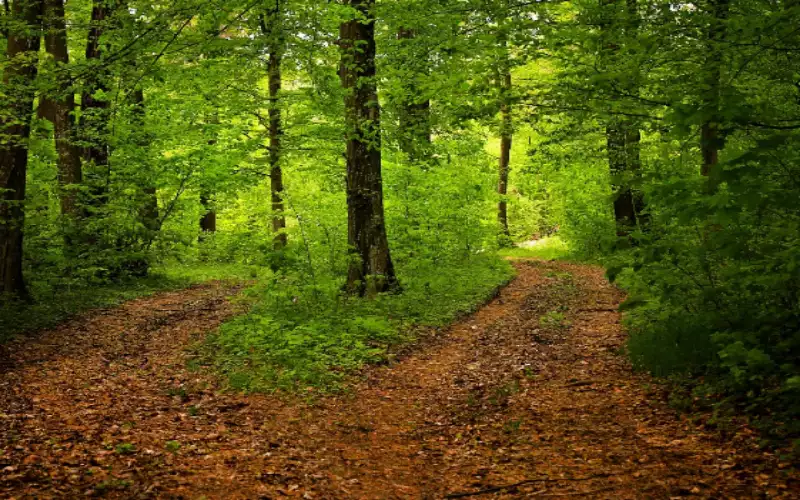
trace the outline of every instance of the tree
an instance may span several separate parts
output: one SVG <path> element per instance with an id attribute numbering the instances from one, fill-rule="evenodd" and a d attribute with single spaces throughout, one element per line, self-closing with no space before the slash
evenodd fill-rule
<path id="1" fill-rule="evenodd" d="M 16 294 L 27 299 L 27 291 L 23 275 L 24 208 L 28 154 L 28 141 L 30 133 L 30 123 L 35 95 L 35 83 L 40 45 L 43 5 L 42 0 L 15 0 L 11 9 L 9 29 L 6 53 L 7 61 L 3 76 L 3 83 L 5 90 L 5 100 L 0 116 L 0 294 Z"/>
<path id="2" fill-rule="evenodd" d="M 376 89 L 374 0 L 348 0 L 347 4 L 353 11 L 353 18 L 340 25 L 340 48 L 341 52 L 340 75 L 342 86 L 346 91 L 345 102 L 347 184 L 349 264 L 346 288 L 349 293 L 370 296 L 396 288 L 398 285 L 390 252 L 385 224 L 381 167 L 380 109 Z"/>
<path id="3" fill-rule="evenodd" d="M 158 222 L 159 214 L 158 207 L 157 190 L 150 171 L 145 179 L 146 184 L 143 188 L 144 199 L 141 205 L 141 217 L 143 225 L 150 233 L 158 231 Z M 147 128 L 144 92 L 142 88 L 136 88 L 132 94 L 132 117 L 133 125 L 138 128 L 136 138 L 137 146 L 143 149 L 148 146 L 148 138 L 146 132 Z M 151 239 L 153 235 L 148 235 L 147 241 Z"/>
<path id="4" fill-rule="evenodd" d="M 211 193 L 212 189 L 209 182 L 205 182 L 201 189 L 199 199 L 202 211 L 199 223 L 201 233 L 198 237 L 201 241 L 206 233 L 214 233 L 217 229 L 217 214 L 213 202 L 212 194 Z M 207 140 L 208 147 L 212 147 L 216 145 L 218 141 L 217 136 L 220 122 L 218 113 L 214 111 L 208 121 L 207 128 L 212 137 Z"/>
<path id="5" fill-rule="evenodd" d="M 400 62 L 407 69 L 406 80 L 400 100 L 399 121 L 400 130 L 399 134 L 400 148 L 412 162 L 420 160 L 430 151 L 431 135 L 430 110 L 431 102 L 421 87 L 420 80 L 428 75 L 429 58 L 426 52 L 427 48 L 416 43 L 417 39 L 417 30 L 407 27 L 399 27 L 396 39 L 405 43 L 404 59 Z"/>
<path id="6" fill-rule="evenodd" d="M 701 173 L 707 177 L 718 162 L 720 143 L 719 130 L 720 120 L 720 81 L 722 74 L 723 43 L 726 36 L 726 22 L 729 11 L 729 0 L 706 0 L 706 12 L 709 19 L 706 52 L 703 71 L 705 76 L 703 86 L 705 91 L 702 100 L 702 109 L 705 119 L 701 126 L 701 146 L 702 160 Z"/>
<path id="7" fill-rule="evenodd" d="M 281 162 L 282 153 L 281 144 L 282 127 L 280 103 L 281 79 L 281 67 L 285 46 L 285 41 L 281 0 L 274 0 L 274 4 L 268 11 L 266 18 L 261 17 L 261 32 L 266 37 L 269 52 L 268 67 L 269 111 L 269 143 L 270 183 L 272 207 L 272 226 L 274 234 L 273 245 L 276 251 L 286 247 L 287 241 L 283 194 L 284 189 Z"/>
<path id="8" fill-rule="evenodd" d="M 91 204 L 98 208 L 106 203 L 108 195 L 108 185 L 110 181 L 109 161 L 110 151 L 109 123 L 111 118 L 109 96 L 108 96 L 111 74 L 110 68 L 103 59 L 105 48 L 102 43 L 113 17 L 117 5 L 114 0 L 93 0 L 90 25 L 85 52 L 88 74 L 87 81 L 81 95 L 81 110 L 80 131 L 84 142 L 83 159 L 86 166 L 85 172 L 92 196 Z"/>
<path id="9" fill-rule="evenodd" d="M 613 203 L 613 210 L 619 236 L 627 236 L 633 228 L 643 222 L 644 199 L 641 192 L 632 185 L 637 184 L 641 174 L 640 146 L 641 134 L 636 122 L 629 116 L 612 115 L 606 119 L 606 142 L 609 167 L 612 181 Z M 601 60 L 607 71 L 614 71 L 615 67 L 622 64 L 620 60 L 621 45 L 631 40 L 636 30 L 637 0 L 604 0 L 601 4 Z M 612 78 L 611 87 L 621 89 L 626 94 L 635 95 L 639 92 L 636 86 L 637 76 L 624 73 L 622 78 Z"/>
<path id="10" fill-rule="evenodd" d="M 77 188 L 82 182 L 82 170 L 80 150 L 76 144 L 75 123 L 75 95 L 70 83 L 69 66 L 70 62 L 67 44 L 67 32 L 63 0 L 45 0 L 45 45 L 47 53 L 53 58 L 54 64 L 55 91 L 49 96 L 41 96 L 39 106 L 45 110 L 42 114 L 53 123 L 58 167 L 58 177 L 61 190 L 60 194 L 62 215 L 74 218 L 79 217 L 81 211 L 77 198 Z"/>
<path id="11" fill-rule="evenodd" d="M 499 26 L 500 33 L 498 37 L 500 44 L 500 60 L 498 64 L 498 81 L 500 105 L 500 136 L 501 140 L 498 167 L 498 219 L 501 229 L 501 244 L 511 244 L 508 222 L 507 203 L 509 170 L 513 133 L 513 124 L 511 104 L 512 79 L 511 74 L 511 65 L 508 46 L 507 36 L 504 32 L 504 26 Z"/>

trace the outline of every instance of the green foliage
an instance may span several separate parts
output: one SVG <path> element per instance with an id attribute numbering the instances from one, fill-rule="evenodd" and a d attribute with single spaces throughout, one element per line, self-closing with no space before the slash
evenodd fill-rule
<path id="1" fill-rule="evenodd" d="M 800 321 L 798 260 L 799 262 L 797 217 L 800 212 L 795 188 L 782 182 L 791 164 L 774 161 L 774 149 L 765 149 L 762 142 L 738 141 L 743 152 L 721 165 L 718 181 L 710 189 L 705 182 L 661 179 L 649 200 L 654 217 L 652 232 L 639 237 L 640 244 L 615 256 L 613 261 L 629 267 L 617 279 L 630 292 L 627 320 L 631 333 L 630 351 L 635 363 L 658 374 L 683 373 L 709 376 L 715 389 L 729 396 L 727 402 L 738 404 L 775 426 L 773 412 L 788 414 L 787 426 L 797 411 L 795 379 L 800 373 L 800 339 L 797 334 Z M 792 145 L 787 143 L 779 150 L 784 160 L 796 158 Z M 790 427 L 776 432 L 797 432 Z"/>
<path id="2" fill-rule="evenodd" d="M 512 276 L 512 268 L 508 263 L 486 256 L 477 256 L 464 260 L 454 260 L 444 263 L 418 263 L 402 267 L 399 276 L 404 289 L 401 294 L 382 295 L 371 301 L 355 300 L 340 293 L 341 281 L 329 279 L 310 283 L 308 275 L 276 276 L 249 291 L 248 295 L 255 301 L 249 314 L 225 324 L 210 342 L 218 366 L 227 373 L 232 387 L 250 391 L 295 390 L 313 387 L 327 390 L 336 388 L 343 378 L 367 364 L 386 361 L 394 348 L 414 340 L 414 327 L 435 327 L 444 325 L 488 299 L 502 283 Z"/>
<path id="3" fill-rule="evenodd" d="M 115 282 L 99 284 L 87 283 L 79 279 L 52 276 L 45 279 L 32 281 L 29 285 L 34 299 L 32 303 L 0 302 L 0 342 L 5 341 L 14 335 L 53 326 L 70 317 L 94 309 L 112 306 L 122 302 L 161 291 L 184 288 L 191 285 L 212 280 L 236 279 L 240 280 L 253 279 L 252 267 L 235 263 L 208 265 L 169 263 L 155 268 L 147 278 L 122 279 Z"/>
<path id="4" fill-rule="evenodd" d="M 165 444 L 165 449 L 170 452 L 172 453 L 176 453 L 180 450 L 181 446 L 181 445 L 178 441 L 170 440 L 172 441 L 167 441 Z"/>
<path id="5" fill-rule="evenodd" d="M 382 178 L 387 233 L 403 291 L 365 302 L 348 299 L 339 292 L 348 268 L 344 95 L 339 79 L 338 25 L 354 13 L 346 3 L 281 0 L 281 16 L 268 17 L 280 27 L 260 25 L 268 6 L 257 2 L 131 2 L 103 24 L 101 58 L 84 57 L 92 5 L 88 0 L 66 2 L 69 64 L 57 63 L 42 49 L 39 76 L 28 84 L 42 99 L 76 99 L 74 147 L 96 146 L 110 154 L 106 165 L 82 161 L 83 183 L 62 187 L 53 124 L 34 117 L 29 139 L 24 223 L 24 269 L 35 303 L 25 305 L 0 296 L 0 338 L 52 324 L 74 313 L 159 290 L 225 276 L 256 281 L 251 313 L 224 326 L 210 346 L 233 386 L 250 390 L 333 386 L 365 363 L 385 360 L 393 346 L 410 340 L 408 325 L 440 325 L 484 299 L 510 272 L 492 257 L 498 247 L 497 190 L 500 128 L 514 132 L 507 201 L 513 247 L 501 251 L 507 257 L 571 258 L 603 262 L 610 278 L 630 294 L 623 310 L 631 336 L 627 350 L 636 366 L 658 375 L 695 379 L 720 407 L 744 409 L 787 436 L 798 414 L 800 367 L 800 204 L 800 102 L 797 85 L 800 8 L 790 2 L 704 1 L 683 5 L 649 1 L 510 2 L 498 0 L 409 0 L 376 3 Z M 269 110 L 281 112 L 282 214 L 272 213 Z M 282 89 L 270 96 L 267 66 L 277 32 L 282 36 Z M 276 214 L 286 218 L 287 248 L 275 250 L 272 223 Z M 639 226 L 625 222 L 614 206 L 629 192 Z M 511 105 L 512 127 L 500 125 L 502 103 Z M 217 231 L 201 231 L 200 219 L 214 213 Z M 61 213 L 67 193 L 78 200 L 75 214 Z M 623 130 L 623 169 L 613 142 Z M 2 124 L 0 149 L 14 141 Z M 86 107 L 90 95 L 109 109 Z M 19 94 L 16 79 L 3 95 Z M 559 325 L 558 311 L 542 320 Z M 505 71 L 511 72 L 512 89 L 505 88 Z"/>
<path id="6" fill-rule="evenodd" d="M 136 448 L 134 444 L 128 443 L 122 443 L 115 446 L 114 450 L 117 454 L 124 455 L 130 455 L 136 453 Z"/>
<path id="7" fill-rule="evenodd" d="M 557 311 L 551 311 L 543 315 L 539 318 L 539 322 L 542 327 L 547 328 L 554 329 L 558 329 L 558 330 L 567 328 L 571 325 L 565 318 L 564 313 Z"/>
<path id="8" fill-rule="evenodd" d="M 546 237 L 536 241 L 526 242 L 519 246 L 512 248 L 501 249 L 498 253 L 502 256 L 516 258 L 529 258 L 546 260 L 563 259 L 572 258 L 573 254 L 568 243 L 563 238 L 556 236 L 551 237 Z"/>

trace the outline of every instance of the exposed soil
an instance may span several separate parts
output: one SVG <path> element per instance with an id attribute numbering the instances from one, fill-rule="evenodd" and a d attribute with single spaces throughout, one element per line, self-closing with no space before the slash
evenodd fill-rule
<path id="1" fill-rule="evenodd" d="M 724 435 L 676 415 L 665 402 L 661 388 L 647 376 L 634 373 L 620 351 L 625 339 L 617 309 L 623 295 L 605 281 L 600 268 L 565 263 L 517 262 L 519 276 L 491 303 L 395 364 L 373 368 L 345 394 L 303 399 L 227 392 L 209 370 L 193 368 L 192 346 L 237 310 L 226 298 L 237 289 L 218 283 L 133 301 L 119 308 L 98 312 L 4 347 L 0 355 L 0 496 L 17 498 L 91 495 L 127 498 L 497 498 L 544 497 L 633 498 L 798 498 L 800 490 L 797 473 L 770 453 L 759 450 L 756 435 L 744 426 Z"/>

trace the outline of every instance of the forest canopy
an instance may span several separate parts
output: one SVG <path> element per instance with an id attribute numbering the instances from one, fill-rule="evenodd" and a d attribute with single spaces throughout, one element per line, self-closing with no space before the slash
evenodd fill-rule
<path id="1" fill-rule="evenodd" d="M 346 371 L 382 357 L 407 334 L 407 325 L 439 325 L 475 306 L 512 275 L 511 267 L 498 256 L 526 253 L 515 245 L 528 241 L 606 266 L 610 279 L 629 293 L 625 307 L 633 365 L 660 375 L 700 381 L 695 397 L 750 411 L 781 436 L 796 432 L 800 382 L 800 8 L 798 0 L 703 0 L 680 2 L 649 0 L 255 0 L 251 1 L 1 0 L 0 101 L 0 327 L 17 334 L 32 307 L 139 283 L 177 268 L 226 268 L 253 282 L 251 312 L 222 326 L 215 340 L 223 369 L 244 389 L 334 383 Z"/>

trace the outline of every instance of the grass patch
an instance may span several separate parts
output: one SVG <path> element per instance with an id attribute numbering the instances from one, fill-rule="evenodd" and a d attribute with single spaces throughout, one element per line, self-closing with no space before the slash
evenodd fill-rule
<path id="1" fill-rule="evenodd" d="M 34 301 L 30 304 L 16 302 L 0 303 L 0 344 L 13 336 L 25 332 L 54 326 L 72 316 L 94 309 L 113 306 L 125 301 L 163 291 L 183 288 L 196 284 L 217 279 L 252 279 L 254 272 L 251 266 L 224 264 L 180 264 L 175 263 L 160 265 L 153 268 L 150 275 L 146 277 L 99 285 L 75 284 L 64 281 L 53 282 L 35 281 L 29 284 Z"/>
<path id="2" fill-rule="evenodd" d="M 533 246 L 518 246 L 499 250 L 499 255 L 503 257 L 524 258 L 533 258 L 547 260 L 559 259 L 560 260 L 568 259 L 572 256 L 572 252 L 567 242 L 557 236 L 553 236 L 537 240 Z"/>
<path id="3" fill-rule="evenodd" d="M 427 264 L 401 269 L 399 275 L 403 288 L 403 293 L 383 295 L 373 300 L 355 299 L 341 295 L 339 279 L 309 284 L 304 277 L 274 276 L 248 291 L 254 302 L 249 314 L 234 319 L 222 326 L 217 334 L 210 337 L 207 344 L 214 362 L 227 376 L 232 388 L 248 391 L 301 390 L 312 388 L 324 391 L 338 389 L 345 378 L 366 364 L 382 362 L 388 358 L 392 348 L 414 340 L 413 327 L 433 327 L 445 325 L 483 303 L 515 273 L 509 262 L 490 256 L 478 256 L 466 261 L 435 265 Z"/>

